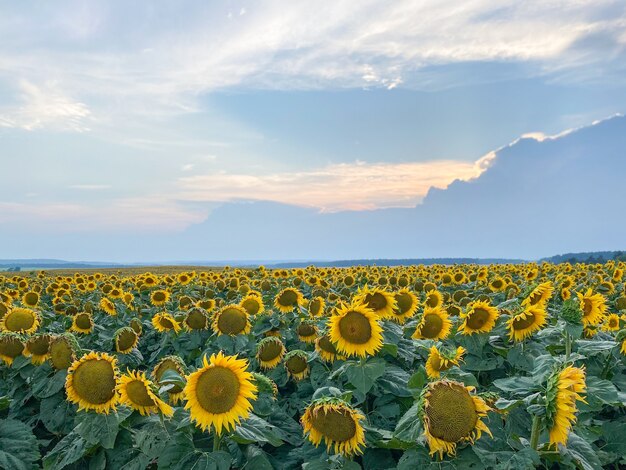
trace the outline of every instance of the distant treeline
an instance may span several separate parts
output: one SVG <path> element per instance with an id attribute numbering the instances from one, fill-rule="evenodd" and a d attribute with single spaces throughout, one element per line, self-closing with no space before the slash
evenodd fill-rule
<path id="1" fill-rule="evenodd" d="M 622 251 L 598 251 L 596 252 L 591 252 L 569 253 L 553 256 L 548 258 L 544 258 L 540 261 L 546 261 L 557 264 L 560 263 L 603 263 L 610 260 L 626 261 L 626 252 Z"/>
<path id="2" fill-rule="evenodd" d="M 510 263 L 515 264 L 524 263 L 524 260 L 516 259 L 488 258 L 410 258 L 408 259 L 366 259 L 348 260 L 326 261 L 292 262 L 288 262 L 272 264 L 267 264 L 266 267 L 273 268 L 294 268 L 310 266 L 327 267 L 373 266 L 371 265 L 386 266 L 432 265 L 435 264 L 449 265 L 458 264 L 495 264 Z"/>

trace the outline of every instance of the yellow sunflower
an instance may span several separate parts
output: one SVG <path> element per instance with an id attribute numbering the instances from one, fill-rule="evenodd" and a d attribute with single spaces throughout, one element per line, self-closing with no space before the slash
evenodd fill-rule
<path id="1" fill-rule="evenodd" d="M 547 304 L 551 297 L 553 293 L 554 289 L 551 282 L 547 281 L 538 285 L 529 295 L 527 298 L 522 301 L 522 306 L 538 306 L 543 307 Z"/>
<path id="2" fill-rule="evenodd" d="M 264 305 L 261 297 L 250 292 L 247 296 L 242 299 L 239 305 L 245 309 L 249 315 L 256 315 L 264 313 Z"/>
<path id="3" fill-rule="evenodd" d="M 434 289 L 427 292 L 426 291 L 424 303 L 425 307 L 430 307 L 428 308 L 435 309 L 441 307 L 443 304 L 443 295 L 437 290 Z"/>
<path id="4" fill-rule="evenodd" d="M 465 335 L 471 335 L 475 333 L 485 333 L 491 331 L 494 327 L 499 316 L 498 308 L 492 306 L 486 301 L 482 301 L 478 300 L 469 304 L 467 310 L 461 313 L 460 317 L 462 321 L 458 331 Z"/>
<path id="5" fill-rule="evenodd" d="M 21 355 L 24 349 L 24 345 L 21 338 L 18 334 L 9 332 L 0 332 L 0 359 L 10 366 L 13 363 L 14 359 Z"/>
<path id="6" fill-rule="evenodd" d="M 395 293 L 396 307 L 393 312 L 393 315 L 388 318 L 400 324 L 404 324 L 406 320 L 414 315 L 417 311 L 419 304 L 417 296 L 408 289 L 402 289 Z"/>
<path id="7" fill-rule="evenodd" d="M 364 415 L 342 400 L 334 398 L 323 398 L 314 401 L 307 407 L 301 419 L 304 434 L 308 437 L 309 441 L 317 447 L 324 440 L 328 452 L 333 449 L 335 453 L 348 457 L 355 455 L 362 454 L 365 446 L 365 434 L 361 423 L 364 419 Z"/>
<path id="8" fill-rule="evenodd" d="M 180 332 L 182 328 L 179 323 L 174 317 L 174 316 L 167 312 L 162 312 L 155 315 L 152 319 L 152 324 L 157 331 L 160 332 L 173 331 L 176 333 Z"/>
<path id="9" fill-rule="evenodd" d="M 29 291 L 24 294 L 22 298 L 22 302 L 25 306 L 30 307 L 35 307 L 39 304 L 40 298 L 40 296 L 38 292 L 33 291 Z"/>
<path id="10" fill-rule="evenodd" d="M 155 290 L 155 291 L 151 293 L 150 299 L 151 303 L 155 306 L 162 306 L 166 304 L 169 300 L 171 295 L 167 290 Z"/>
<path id="11" fill-rule="evenodd" d="M 397 307 L 395 295 L 383 289 L 375 288 L 370 289 L 367 285 L 358 291 L 354 298 L 354 304 L 362 304 L 374 312 L 379 318 L 390 318 L 394 316 L 394 311 Z"/>
<path id="12" fill-rule="evenodd" d="M 49 349 L 52 335 L 43 333 L 45 334 L 37 334 L 32 336 L 27 340 L 22 354 L 26 357 L 31 357 L 31 361 L 33 365 L 39 365 L 46 361 L 49 356 Z"/>
<path id="13" fill-rule="evenodd" d="M 606 317 L 606 318 L 603 324 L 602 329 L 605 331 L 619 331 L 620 329 L 620 316 L 616 314 L 611 314 Z"/>
<path id="14" fill-rule="evenodd" d="M 509 339 L 517 341 L 522 341 L 541 329 L 547 324 L 547 312 L 542 304 L 529 305 L 528 303 L 523 311 L 511 317 L 507 322 L 507 326 L 509 330 Z"/>
<path id="15" fill-rule="evenodd" d="M 568 366 L 560 370 L 555 371 L 548 380 L 546 396 L 546 417 L 548 424 L 550 445 L 564 444 L 567 442 L 569 433 L 573 424 L 576 420 L 576 401 L 586 402 L 581 394 L 586 393 L 585 374 L 584 367 L 580 368 Z"/>
<path id="16" fill-rule="evenodd" d="M 284 357 L 284 365 L 287 372 L 287 375 L 293 378 L 297 381 L 304 379 L 309 375 L 310 369 L 307 358 L 307 354 L 303 351 L 299 350 L 292 350 Z"/>
<path id="17" fill-rule="evenodd" d="M 40 321 L 39 316 L 34 310 L 23 308 L 13 308 L 6 313 L 4 317 L 0 321 L 0 331 L 6 331 L 23 334 L 31 334 L 35 332 L 39 326 Z"/>
<path id="18" fill-rule="evenodd" d="M 428 359 L 425 366 L 428 377 L 434 379 L 440 378 L 441 372 L 445 371 L 454 366 L 458 366 L 465 352 L 464 348 L 460 346 L 454 351 L 440 350 L 434 345 L 430 347 Z"/>
<path id="19" fill-rule="evenodd" d="M 83 334 L 89 334 L 93 331 L 94 327 L 94 322 L 91 314 L 86 312 L 80 312 L 72 317 L 72 322 L 71 331 Z"/>
<path id="20" fill-rule="evenodd" d="M 274 369 L 281 361 L 285 354 L 285 348 L 282 342 L 279 338 L 270 336 L 262 339 L 258 344 L 256 357 L 259 362 L 260 367 L 263 369 Z"/>
<path id="21" fill-rule="evenodd" d="M 311 316 L 320 316 L 324 315 L 324 311 L 326 303 L 323 297 L 317 296 L 309 302 L 308 311 Z"/>
<path id="22" fill-rule="evenodd" d="M 491 436 L 491 432 L 481 419 L 485 417 L 490 409 L 483 399 L 471 393 L 475 388 L 455 381 L 439 380 L 428 384 L 425 388 L 420 399 L 420 416 L 423 422 L 424 434 L 428 443 L 430 455 L 438 454 L 440 459 L 445 454 L 456 455 L 456 447 L 458 443 L 468 442 L 473 443 L 481 437 L 483 431 Z"/>
<path id="23" fill-rule="evenodd" d="M 183 322 L 185 327 L 188 331 L 201 330 L 206 330 L 209 325 L 209 320 L 207 312 L 203 309 L 199 307 L 193 307 L 188 310 Z"/>
<path id="24" fill-rule="evenodd" d="M 293 311 L 296 308 L 303 303 L 304 299 L 302 293 L 298 289 L 292 288 L 285 288 L 278 293 L 275 298 L 274 303 L 275 307 L 280 311 L 284 313 L 288 313 Z"/>
<path id="25" fill-rule="evenodd" d="M 115 411 L 118 400 L 116 389 L 119 376 L 115 358 L 105 353 L 92 352 L 73 362 L 68 371 L 65 386 L 68 400 L 78 405 L 79 410 L 92 410 L 98 413 L 108 414 L 111 410 Z"/>
<path id="26" fill-rule="evenodd" d="M 212 326 L 214 332 L 220 335 L 229 335 L 234 336 L 240 334 L 246 334 L 250 332 L 251 324 L 246 309 L 238 305 L 231 304 L 224 307 L 215 315 Z"/>
<path id="27" fill-rule="evenodd" d="M 247 418 L 252 408 L 251 400 L 257 399 L 257 388 L 252 379 L 252 374 L 247 371 L 248 362 L 244 359 L 239 359 L 235 356 L 225 356 L 221 351 L 217 354 L 213 354 L 207 362 L 206 355 L 203 359 L 203 367 L 190 374 L 184 391 L 187 402 L 184 408 L 190 410 L 190 418 L 203 430 L 207 430 L 213 426 L 217 435 L 221 434 L 223 430 L 229 431 L 243 419 Z"/>
<path id="28" fill-rule="evenodd" d="M 297 329 L 297 333 L 300 340 L 306 343 L 313 343 L 317 337 L 317 328 L 315 324 L 311 322 L 303 321 L 298 325 Z"/>
<path id="29" fill-rule="evenodd" d="M 594 326 L 598 325 L 603 321 L 607 307 L 605 297 L 600 294 L 594 294 L 590 288 L 583 294 L 577 291 L 577 295 L 580 302 L 580 306 L 583 313 L 583 323 L 585 327 L 590 325 Z"/>
<path id="30" fill-rule="evenodd" d="M 160 412 L 165 416 L 170 417 L 174 414 L 174 409 L 159 398 L 154 389 L 155 385 L 145 376 L 145 372 L 130 371 L 120 377 L 117 387 L 117 391 L 120 397 L 120 402 L 127 405 L 133 409 L 139 411 L 141 415 L 155 414 Z"/>
<path id="31" fill-rule="evenodd" d="M 170 370 L 176 372 L 179 376 L 183 378 L 185 377 L 186 369 L 184 362 L 180 357 L 171 355 L 173 356 L 167 356 L 161 359 L 152 370 L 152 376 L 159 385 L 166 371 Z M 182 387 L 175 383 L 173 387 L 167 390 L 169 400 L 172 404 L 176 404 L 184 398 L 184 391 Z"/>
<path id="32" fill-rule="evenodd" d="M 118 330 L 117 330 L 114 336 L 115 348 L 118 353 L 127 354 L 131 352 L 137 345 L 139 338 L 138 334 L 130 327 L 124 327 Z"/>
<path id="33" fill-rule="evenodd" d="M 68 369 L 76 359 L 76 354 L 81 350 L 76 339 L 71 333 L 64 333 L 53 338 L 49 347 L 49 360 L 53 367 L 58 370 Z"/>
<path id="34" fill-rule="evenodd" d="M 118 315 L 117 314 L 117 310 L 115 305 L 112 301 L 105 297 L 104 297 L 100 300 L 99 305 L 100 309 L 104 311 L 106 313 L 112 316 Z"/>
<path id="35" fill-rule="evenodd" d="M 315 349 L 323 360 L 331 363 L 340 358 L 337 350 L 335 346 L 331 341 L 329 336 L 327 334 L 317 338 L 315 342 Z"/>
<path id="36" fill-rule="evenodd" d="M 377 319 L 377 317 L 372 310 L 363 305 L 357 304 L 350 305 L 352 306 L 343 305 L 336 309 L 335 312 L 328 320 L 329 335 L 331 340 L 336 346 L 339 352 L 347 356 L 358 356 L 363 357 L 374 354 L 381 349 L 383 343 L 382 328 Z"/>
<path id="37" fill-rule="evenodd" d="M 452 324 L 449 318 L 448 312 L 440 306 L 435 308 L 425 307 L 425 308 L 417 327 L 412 337 L 415 339 L 426 339 L 439 340 L 444 339 L 449 335 Z"/>
<path id="38" fill-rule="evenodd" d="M 498 277 L 495 277 L 489 284 L 489 289 L 493 292 L 500 292 L 506 289 L 507 285 L 507 284 L 502 278 Z"/>

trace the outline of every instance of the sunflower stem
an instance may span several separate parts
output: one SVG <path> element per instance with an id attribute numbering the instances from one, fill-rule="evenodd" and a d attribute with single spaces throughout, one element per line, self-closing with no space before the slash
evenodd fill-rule
<path id="1" fill-rule="evenodd" d="M 572 339 L 570 333 L 566 331 L 565 344 L 565 349 L 566 361 L 568 361 L 571 354 L 572 343 Z"/>
<path id="2" fill-rule="evenodd" d="M 216 433 L 214 434 L 213 445 L 213 452 L 218 452 L 220 449 L 221 440 L 219 435 Z"/>
<path id="3" fill-rule="evenodd" d="M 540 426 L 540 418 L 537 414 L 533 418 L 531 434 L 530 443 L 530 445 L 533 450 L 537 450 L 540 432 L 541 431 Z"/>

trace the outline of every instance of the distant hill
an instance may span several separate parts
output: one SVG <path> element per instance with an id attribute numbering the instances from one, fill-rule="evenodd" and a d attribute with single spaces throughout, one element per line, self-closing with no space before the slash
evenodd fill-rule
<path id="1" fill-rule="evenodd" d="M 626 261 L 626 251 L 620 251 L 602 251 L 590 252 L 568 253 L 541 259 L 540 261 L 545 261 L 557 264 L 560 263 L 602 263 L 611 260 L 615 260 Z"/>
<path id="2" fill-rule="evenodd" d="M 482 265 L 500 263 L 509 263 L 518 264 L 526 261 L 518 259 L 511 259 L 489 258 L 485 259 L 473 258 L 412 258 L 410 259 L 364 259 L 348 260 L 326 261 L 294 262 L 288 262 L 271 264 L 267 264 L 266 267 L 277 268 L 293 268 L 310 266 L 329 267 L 372 266 L 370 265 L 387 266 L 429 265 L 438 264 L 448 265 L 459 264 L 478 264 Z"/>

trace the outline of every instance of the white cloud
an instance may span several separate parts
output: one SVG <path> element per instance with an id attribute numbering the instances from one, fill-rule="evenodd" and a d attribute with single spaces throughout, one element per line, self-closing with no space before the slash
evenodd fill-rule
<path id="1" fill-rule="evenodd" d="M 191 171 L 194 167 L 195 165 L 191 163 L 187 163 L 189 164 L 184 164 L 181 168 L 181 170 L 186 172 L 187 171 Z"/>

